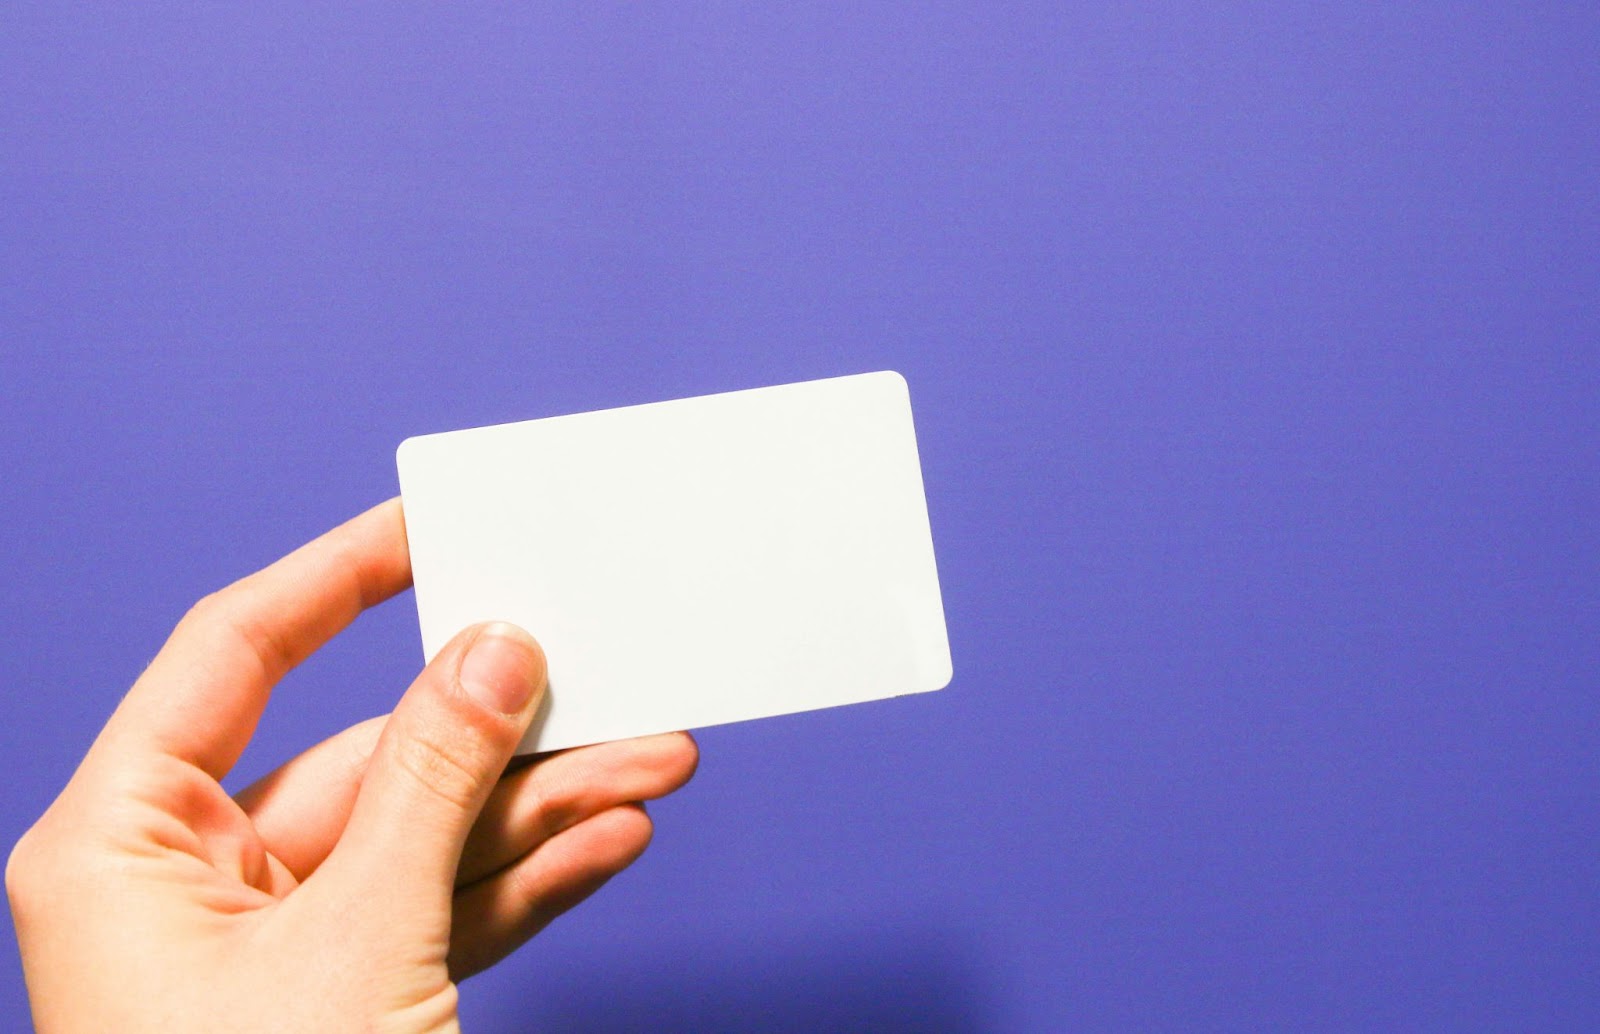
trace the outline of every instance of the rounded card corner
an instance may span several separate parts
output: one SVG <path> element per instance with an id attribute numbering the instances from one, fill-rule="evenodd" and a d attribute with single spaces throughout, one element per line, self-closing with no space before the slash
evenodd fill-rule
<path id="1" fill-rule="evenodd" d="M 878 372 L 878 376 L 894 385 L 898 391 L 908 396 L 910 392 L 909 384 L 905 376 L 899 371 L 892 369 L 886 369 Z"/>
<path id="2" fill-rule="evenodd" d="M 415 449 L 419 436 L 410 436 L 401 441 L 395 449 L 395 459 L 397 467 L 405 467 L 408 455 Z"/>

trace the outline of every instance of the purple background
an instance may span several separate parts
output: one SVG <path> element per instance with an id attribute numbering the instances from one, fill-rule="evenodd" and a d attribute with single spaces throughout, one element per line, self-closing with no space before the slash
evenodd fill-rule
<path id="1" fill-rule="evenodd" d="M 1600 224 L 1600 14 L 1592 3 L 859 4 L 103 5 L 8 3 L 0 13 L 0 620 L 7 631 L 0 840 L 10 843 L 42 809 L 186 604 L 395 490 L 392 448 L 408 434 L 883 368 L 901 369 L 913 388 L 957 673 L 946 693 L 709 730 L 696 783 L 656 809 L 658 840 L 637 867 L 464 994 L 470 1029 L 1014 1031 L 1600 1028 Z M 240 778 L 392 702 L 421 660 L 409 597 L 375 611 L 280 690 Z M 0 1028 L 24 1025 L 21 977 L 8 938 L 0 962 Z"/>

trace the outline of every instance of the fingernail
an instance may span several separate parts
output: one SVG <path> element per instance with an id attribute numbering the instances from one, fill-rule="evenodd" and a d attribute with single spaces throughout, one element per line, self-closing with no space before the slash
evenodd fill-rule
<path id="1" fill-rule="evenodd" d="M 509 623 L 497 622 L 483 629 L 470 647 L 460 666 L 459 677 L 463 689 L 482 705 L 509 715 L 521 714 L 542 685 L 544 668 L 538 645 L 528 633 Z"/>

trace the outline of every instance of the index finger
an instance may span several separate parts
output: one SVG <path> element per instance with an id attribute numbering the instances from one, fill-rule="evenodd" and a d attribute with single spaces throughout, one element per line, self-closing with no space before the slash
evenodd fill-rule
<path id="1" fill-rule="evenodd" d="M 401 501 L 396 497 L 330 531 L 264 569 L 202 599 L 182 618 L 163 648 L 117 708 L 100 739 L 114 745 L 186 759 L 219 780 L 235 764 L 254 731 L 274 685 L 289 671 L 349 624 L 360 612 L 401 592 L 412 583 Z"/>

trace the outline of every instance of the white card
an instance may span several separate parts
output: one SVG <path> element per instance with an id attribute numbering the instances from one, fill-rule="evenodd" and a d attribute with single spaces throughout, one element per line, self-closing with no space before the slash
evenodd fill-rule
<path id="1" fill-rule="evenodd" d="M 398 462 L 424 651 L 430 659 L 462 628 L 487 619 L 513 621 L 538 637 L 550 661 L 547 703 L 519 750 L 533 752 L 941 689 L 951 678 L 951 662 L 906 382 L 895 372 L 879 372 L 415 437 L 400 444 Z"/>

